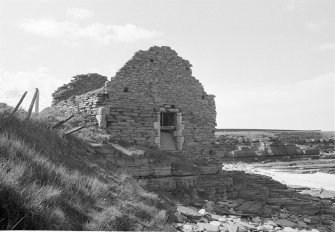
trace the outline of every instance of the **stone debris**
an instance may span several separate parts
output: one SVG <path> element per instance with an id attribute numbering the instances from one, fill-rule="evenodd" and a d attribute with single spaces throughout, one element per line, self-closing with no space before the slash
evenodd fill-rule
<path id="1" fill-rule="evenodd" d="M 186 216 L 187 217 L 194 219 L 198 219 L 198 220 L 204 215 L 201 215 L 201 214 L 197 212 L 198 211 L 192 208 L 183 206 L 179 206 L 177 209 L 178 212 Z"/>
<path id="2" fill-rule="evenodd" d="M 310 216 L 288 211 L 287 209 L 281 209 L 277 212 L 273 212 L 269 217 L 265 217 L 253 215 L 241 214 L 233 213 L 222 215 L 208 211 L 203 208 L 199 210 L 193 207 L 179 206 L 177 210 L 180 213 L 185 216 L 175 227 L 181 231 L 200 231 L 245 232 L 252 232 L 256 231 L 269 232 L 333 232 L 335 227 L 334 215 L 318 215 Z M 239 205 L 240 200 L 236 200 L 235 204 L 233 200 L 221 202 L 221 204 L 229 205 Z M 210 205 L 212 205 L 212 201 L 204 201 L 203 207 Z M 328 220 L 328 224 L 323 222 Z"/>
<path id="3" fill-rule="evenodd" d="M 275 221 L 278 225 L 285 227 L 297 227 L 297 224 L 289 220 L 285 219 L 279 219 Z"/>
<path id="4" fill-rule="evenodd" d="M 251 232 L 255 231 L 270 232 L 313 232 L 332 231 L 328 229 L 330 228 L 320 227 L 319 229 L 311 228 L 305 223 L 300 220 L 296 223 L 287 219 L 276 219 L 276 215 L 271 219 L 256 217 L 246 217 L 231 215 L 227 216 L 208 213 L 205 214 L 206 219 L 193 208 L 183 206 L 179 206 L 177 211 L 186 216 L 185 221 L 181 223 L 176 224 L 175 226 L 178 230 L 186 232 L 198 231 L 229 232 Z M 283 214 L 287 217 L 299 217 L 294 215 L 290 215 L 285 212 Z M 332 228 L 334 227 L 334 223 Z"/>

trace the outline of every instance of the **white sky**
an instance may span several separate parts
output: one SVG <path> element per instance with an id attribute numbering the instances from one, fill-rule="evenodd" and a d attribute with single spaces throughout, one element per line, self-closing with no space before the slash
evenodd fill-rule
<path id="1" fill-rule="evenodd" d="M 74 75 L 94 72 L 111 77 L 138 50 L 145 50 L 154 45 L 169 45 L 193 65 L 193 74 L 204 86 L 207 93 L 216 95 L 217 115 L 218 128 L 311 129 L 334 130 L 335 50 L 335 0 L 171 0 L 21 0 L 0 0 L 0 101 L 14 105 L 25 90 L 29 90 L 28 101 L 35 87 L 40 88 L 42 108 L 50 105 L 52 92 L 61 85 L 68 82 Z"/>

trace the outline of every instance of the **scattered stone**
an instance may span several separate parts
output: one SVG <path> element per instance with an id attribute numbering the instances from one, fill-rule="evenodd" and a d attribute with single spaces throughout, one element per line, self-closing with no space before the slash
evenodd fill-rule
<path id="1" fill-rule="evenodd" d="M 228 231 L 229 232 L 237 232 L 239 228 L 237 225 L 228 224 L 227 226 L 226 224 L 226 227 Z"/>
<path id="2" fill-rule="evenodd" d="M 264 224 L 270 225 L 274 227 L 278 226 L 276 225 L 278 224 L 271 220 L 266 220 L 265 219 Z"/>
<path id="3" fill-rule="evenodd" d="M 208 212 L 213 212 L 214 211 L 215 203 L 212 201 L 206 201 L 204 205 L 204 209 Z"/>
<path id="4" fill-rule="evenodd" d="M 199 213 L 195 210 L 189 207 L 181 206 L 180 205 L 177 209 L 178 212 L 188 217 L 190 217 L 196 220 L 199 220 L 203 215 Z"/>
<path id="5" fill-rule="evenodd" d="M 207 223 L 208 223 L 208 219 L 202 217 L 199 221 L 198 219 L 198 222 Z"/>
<path id="6" fill-rule="evenodd" d="M 198 221 L 197 226 L 198 226 L 200 230 L 204 230 L 212 232 L 216 232 L 219 231 L 219 226 L 215 226 L 208 223 L 199 223 Z"/>
<path id="7" fill-rule="evenodd" d="M 266 228 L 268 231 L 273 230 L 273 226 L 268 224 L 266 224 L 265 223 L 264 228 Z"/>
<path id="8" fill-rule="evenodd" d="M 305 218 L 302 220 L 306 223 L 311 223 L 312 222 L 309 218 Z"/>
<path id="9" fill-rule="evenodd" d="M 244 213 L 248 213 L 256 215 L 260 215 L 262 211 L 262 203 L 261 203 L 257 201 L 246 201 L 241 205 L 235 208 L 236 211 Z"/>
<path id="10" fill-rule="evenodd" d="M 289 220 L 285 219 L 280 219 L 276 220 L 276 223 L 281 226 L 284 227 L 296 227 L 297 225 L 297 224 Z"/>
<path id="11" fill-rule="evenodd" d="M 264 226 L 261 225 L 256 228 L 258 232 L 259 231 L 267 231 L 267 228 Z"/>
<path id="12" fill-rule="evenodd" d="M 205 209 L 201 209 L 198 211 L 201 215 L 205 215 L 206 214 L 206 210 Z"/>
<path id="13" fill-rule="evenodd" d="M 188 224 L 184 224 L 182 228 L 183 231 L 186 232 L 192 232 L 193 230 L 193 226 Z"/>
<path id="14" fill-rule="evenodd" d="M 252 217 L 252 222 L 259 224 L 261 221 L 260 217 L 254 217 L 253 219 Z"/>
<path id="15" fill-rule="evenodd" d="M 218 228 L 221 224 L 221 222 L 219 221 L 211 221 L 210 224 L 214 226 L 218 226 Z"/>
<path id="16" fill-rule="evenodd" d="M 308 226 L 305 222 L 301 221 L 298 221 L 297 224 L 299 228 L 308 228 Z"/>
<path id="17" fill-rule="evenodd" d="M 309 216 L 308 219 L 311 221 L 308 223 L 313 225 L 316 224 L 320 222 L 320 217 L 318 216 Z"/>
<path id="18" fill-rule="evenodd" d="M 213 214 L 209 215 L 215 220 L 222 222 L 225 222 L 226 220 L 227 219 L 223 216 Z"/>
<path id="19" fill-rule="evenodd" d="M 283 232 L 299 232 L 299 230 L 298 229 L 294 229 L 290 227 L 284 227 L 282 231 Z"/>

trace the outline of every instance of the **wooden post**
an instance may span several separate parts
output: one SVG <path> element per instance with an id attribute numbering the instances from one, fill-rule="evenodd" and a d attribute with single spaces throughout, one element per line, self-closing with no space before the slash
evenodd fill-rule
<path id="1" fill-rule="evenodd" d="M 31 115 L 34 104 L 37 96 L 38 90 L 36 87 L 34 95 L 29 108 L 28 110 L 28 114 L 26 118 L 26 121 L 28 121 Z"/>
<path id="2" fill-rule="evenodd" d="M 74 117 L 74 114 L 71 115 L 71 116 L 66 119 L 59 122 L 52 126 L 51 129 L 54 129 L 60 126 L 69 120 L 73 117 Z"/>
<path id="3" fill-rule="evenodd" d="M 10 116 L 10 117 L 14 115 L 15 113 L 19 108 L 19 107 L 24 99 L 27 93 L 27 91 L 25 91 L 25 92 L 22 96 L 15 108 L 13 110 Z"/>
<path id="4" fill-rule="evenodd" d="M 36 87 L 37 95 L 35 103 L 35 113 L 38 114 L 39 112 L 39 89 L 37 88 Z"/>
<path id="5" fill-rule="evenodd" d="M 71 134 L 84 128 L 86 126 L 81 126 L 77 127 L 72 129 L 72 130 L 65 132 L 64 137 Z"/>

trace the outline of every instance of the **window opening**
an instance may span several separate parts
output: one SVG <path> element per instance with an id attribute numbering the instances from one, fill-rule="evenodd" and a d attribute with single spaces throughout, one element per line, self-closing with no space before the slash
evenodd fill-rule
<path id="1" fill-rule="evenodd" d="M 167 112 L 169 113 L 162 112 L 161 115 L 161 120 L 160 125 L 163 126 L 175 126 L 175 114 L 173 113 Z"/>

